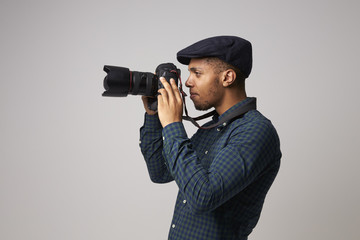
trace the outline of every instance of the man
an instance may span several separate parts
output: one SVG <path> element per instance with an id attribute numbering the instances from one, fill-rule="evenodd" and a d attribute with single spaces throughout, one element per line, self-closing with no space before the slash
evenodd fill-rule
<path id="1" fill-rule="evenodd" d="M 158 104 L 158 113 L 147 109 L 147 98 L 143 97 L 144 105 L 146 110 L 144 126 L 140 129 L 141 141 L 140 146 L 147 165 L 151 180 L 157 183 L 165 183 L 175 180 L 179 190 L 169 234 L 169 239 L 193 240 L 206 239 L 237 239 L 246 240 L 258 221 L 265 197 L 277 174 L 280 164 L 281 153 L 279 140 L 276 131 L 271 122 L 254 108 L 241 115 L 241 109 L 256 99 L 247 97 L 245 89 L 245 79 L 249 76 L 252 66 L 252 48 L 250 42 L 242 38 L 231 36 L 219 36 L 202 40 L 178 52 L 177 57 L 180 63 L 188 65 L 190 75 L 186 82 L 191 98 L 197 110 L 207 110 L 213 107 L 217 111 L 212 120 L 203 127 L 222 122 L 219 126 L 208 129 L 199 129 L 189 140 L 182 123 L 183 104 L 179 90 L 173 80 L 168 83 L 162 78 L 164 89 L 159 89 Z"/>

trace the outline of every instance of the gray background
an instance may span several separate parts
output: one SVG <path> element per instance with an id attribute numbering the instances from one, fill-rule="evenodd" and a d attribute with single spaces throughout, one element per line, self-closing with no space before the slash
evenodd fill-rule
<path id="1" fill-rule="evenodd" d="M 177 188 L 174 183 L 159 185 L 151 183 L 138 145 L 139 129 L 143 121 L 143 110 L 140 97 L 114 98 L 102 98 L 104 73 L 102 69 L 104 64 L 123 66 L 136 70 L 153 72 L 157 65 L 163 62 L 173 62 L 181 68 L 184 82 L 188 75 L 187 67 L 176 62 L 176 52 L 194 42 L 215 35 L 237 35 L 251 40 L 254 48 L 254 65 L 252 74 L 247 83 L 248 95 L 258 97 L 259 110 L 273 121 L 281 137 L 283 158 L 281 170 L 266 200 L 262 216 L 250 240 L 359 239 L 360 213 L 359 174 L 359 75 L 359 8 L 359 1 L 304 0 L 290 1 L 137 1 L 106 0 L 98 1 L 71 0 L 53 1 L 0 0 L 0 111 L 0 240 L 45 239 L 166 239 L 171 219 Z M 185 122 L 189 136 L 196 130 Z M 200 115 L 194 109 L 190 108 L 191 115 Z"/>

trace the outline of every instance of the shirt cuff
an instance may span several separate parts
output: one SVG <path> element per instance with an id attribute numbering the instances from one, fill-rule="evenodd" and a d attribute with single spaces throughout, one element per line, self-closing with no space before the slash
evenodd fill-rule
<path id="1" fill-rule="evenodd" d="M 169 124 L 163 128 L 163 138 L 164 142 L 174 141 L 174 140 L 179 138 L 183 139 L 188 137 L 187 136 L 184 126 L 182 122 L 175 122 L 170 124 Z"/>
<path id="2" fill-rule="evenodd" d="M 146 113 L 145 114 L 144 127 L 147 128 L 156 130 L 154 129 L 162 129 L 162 126 L 158 116 L 158 114 L 152 115 L 150 115 Z"/>

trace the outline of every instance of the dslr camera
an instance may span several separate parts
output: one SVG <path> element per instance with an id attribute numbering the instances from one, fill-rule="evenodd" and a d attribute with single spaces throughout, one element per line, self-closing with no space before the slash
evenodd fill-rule
<path id="1" fill-rule="evenodd" d="M 158 89 L 162 88 L 164 87 L 160 81 L 160 77 L 163 77 L 169 82 L 172 77 L 175 81 L 178 86 L 178 80 L 180 77 L 180 70 L 174 64 L 170 63 L 163 63 L 158 66 L 155 71 L 156 75 L 149 72 L 130 71 L 128 68 L 122 67 L 105 65 L 103 70 L 108 74 L 104 79 L 104 87 L 106 91 L 101 96 L 116 97 L 125 97 L 129 94 L 134 95 L 141 95 L 148 96 L 153 98 L 149 98 L 149 109 L 156 111 L 157 109 L 157 101 Z"/>

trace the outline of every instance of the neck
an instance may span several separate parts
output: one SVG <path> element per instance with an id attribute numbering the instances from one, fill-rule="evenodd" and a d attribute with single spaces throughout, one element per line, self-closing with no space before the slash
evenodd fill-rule
<path id="1" fill-rule="evenodd" d="M 237 90 L 238 91 L 230 91 L 227 95 L 226 93 L 224 97 L 222 103 L 215 107 L 216 112 L 220 115 L 219 116 L 226 112 L 229 109 L 236 104 L 246 99 L 247 97 L 247 95 L 245 91 L 241 91 Z"/>

